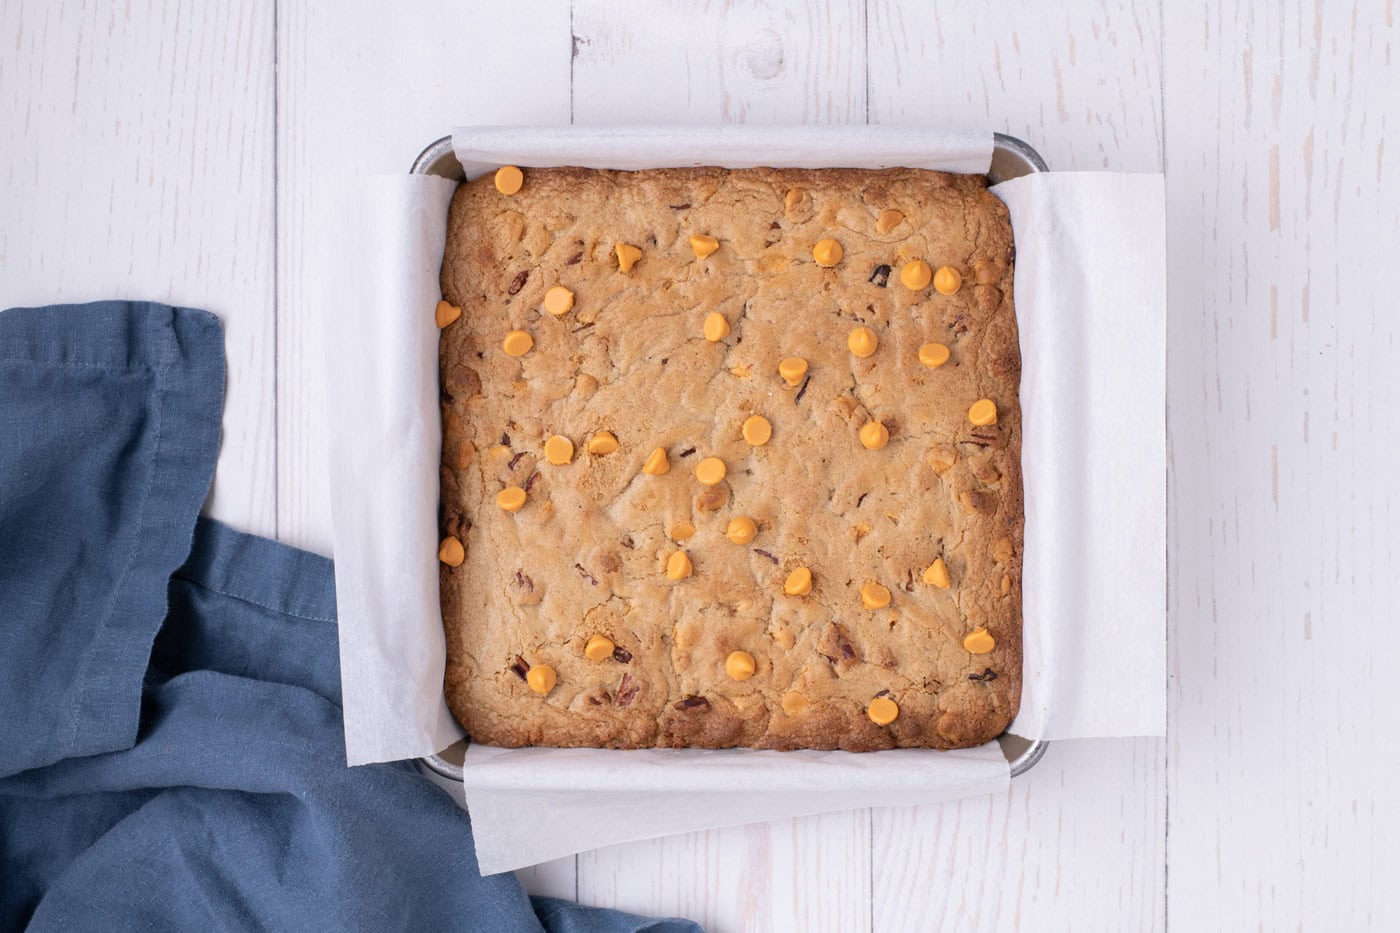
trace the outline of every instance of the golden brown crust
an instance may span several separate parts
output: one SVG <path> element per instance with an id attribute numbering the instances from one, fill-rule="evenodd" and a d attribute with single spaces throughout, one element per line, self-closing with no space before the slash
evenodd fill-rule
<path id="1" fill-rule="evenodd" d="M 475 740 L 503 746 L 842 748 L 961 747 L 985 742 L 1005 730 L 1019 703 L 1021 528 L 1019 356 L 1012 300 L 1012 240 L 1006 210 L 981 178 L 921 171 L 673 169 L 626 173 L 563 168 L 527 170 L 520 194 L 499 195 L 488 176 L 460 186 L 452 203 L 442 277 L 443 295 L 464 313 L 442 333 L 443 528 L 466 544 L 466 561 L 441 573 L 449 706 Z M 963 285 L 952 297 L 900 285 L 900 264 L 916 257 L 961 270 Z M 686 521 L 698 530 L 685 545 L 694 575 L 674 583 L 661 573 L 675 524 Z M 530 692 L 520 673 L 539 662 L 556 668 L 559 683 L 545 698 Z M 772 422 L 772 440 L 754 449 L 739 436 L 743 418 L 756 412 Z M 557 319 L 540 308 L 545 290 L 558 283 L 574 290 L 575 307 Z M 759 534 L 747 547 L 729 543 L 723 529 L 736 513 L 755 518 Z M 864 360 L 847 351 L 847 333 L 861 324 L 877 332 L 880 347 Z M 868 701 L 885 691 L 900 705 L 896 721 L 879 727 L 865 715 Z M 729 476 L 714 488 L 697 483 L 693 467 L 706 455 L 724 459 Z M 814 264 L 811 247 L 825 236 L 840 241 L 845 258 L 832 270 Z M 724 660 L 735 649 L 753 654 L 758 672 L 742 682 L 725 675 Z M 888 609 L 862 609 L 858 587 L 871 578 L 894 594 Z M 540 452 L 553 433 L 574 442 L 574 462 L 554 467 Z M 881 451 L 864 450 L 856 433 L 870 418 L 882 421 L 891 438 Z M 810 596 L 784 596 L 782 580 L 798 564 L 814 571 Z M 529 502 L 513 515 L 496 507 L 495 495 L 508 484 L 529 487 Z M 997 402 L 998 423 L 980 429 L 967 421 L 968 406 L 984 396 Z M 918 362 L 918 347 L 929 340 L 948 344 L 952 360 L 935 370 Z M 618 644 L 618 659 L 589 661 L 582 646 L 596 632 Z M 791 388 L 776 373 L 780 358 L 808 359 L 807 380 Z M 530 331 L 535 348 L 519 359 L 500 351 L 510 329 Z M 979 625 L 996 637 L 992 654 L 970 655 L 961 639 Z M 732 332 L 717 344 L 702 338 L 702 321 L 714 310 L 726 316 Z M 922 570 L 941 555 L 952 574 L 948 591 L 921 582 Z M 606 456 L 589 455 L 585 442 L 598 430 L 613 431 L 622 446 Z M 672 469 L 661 477 L 641 474 L 642 462 L 655 447 L 666 448 Z M 612 252 L 617 241 L 641 247 L 643 258 L 625 275 Z M 715 236 L 719 251 L 698 261 L 687 240 L 692 232 Z M 881 234 L 878 219 L 891 209 L 904 219 Z M 783 711 L 789 692 L 809 701 L 801 711 Z"/>

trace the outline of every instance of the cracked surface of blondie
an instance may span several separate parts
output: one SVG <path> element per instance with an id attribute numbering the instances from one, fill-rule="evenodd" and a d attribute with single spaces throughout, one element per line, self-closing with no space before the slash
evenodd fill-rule
<path id="1" fill-rule="evenodd" d="M 981 177 L 916 170 L 671 169 L 635 172 L 526 168 L 520 193 L 503 196 L 487 176 L 461 185 L 452 202 L 442 277 L 443 297 L 463 313 L 442 331 L 442 532 L 463 542 L 466 560 L 440 569 L 449 705 L 475 741 L 504 746 L 842 748 L 965 747 L 997 737 L 1013 718 L 1020 696 L 1022 510 L 1018 343 L 1012 302 L 1013 248 L 1008 214 Z M 902 284 L 901 268 L 915 259 L 959 271 L 962 285 L 952 294 Z M 850 331 L 863 325 L 879 339 L 874 354 L 860 358 L 847 347 Z M 839 241 L 844 256 L 830 269 L 813 262 L 813 247 L 825 237 Z M 695 467 L 709 456 L 723 460 L 727 475 L 713 487 L 697 481 Z M 736 515 L 752 518 L 758 532 L 748 544 L 731 543 L 725 529 Z M 756 413 L 772 424 L 768 443 L 751 447 L 740 432 Z M 555 434 L 573 442 L 572 461 L 555 466 L 541 452 Z M 552 285 L 572 290 L 574 306 L 557 317 L 542 306 Z M 812 571 L 810 594 L 786 596 L 783 582 L 799 565 Z M 753 656 L 755 673 L 742 681 L 729 676 L 725 660 L 740 650 Z M 548 694 L 534 693 L 523 675 L 545 664 L 558 674 Z M 888 607 L 865 609 L 860 588 L 871 580 L 890 591 Z M 879 726 L 866 711 L 878 695 L 896 701 L 898 716 Z M 858 431 L 873 420 L 888 429 L 886 446 L 866 450 Z M 691 576 L 668 580 L 665 560 L 679 549 L 692 561 Z M 529 332 L 534 346 L 519 358 L 502 351 L 511 330 Z M 996 403 L 995 424 L 973 425 L 968 409 L 981 398 Z M 498 508 L 496 495 L 511 485 L 528 491 L 520 511 Z M 618 650 L 601 661 L 584 656 L 593 635 L 606 636 Z M 963 640 L 980 627 L 993 637 L 990 653 L 971 654 Z M 784 358 L 802 358 L 809 368 L 794 385 L 777 371 Z M 718 342 L 705 339 L 703 321 L 717 311 L 730 328 Z M 931 368 L 918 352 L 928 342 L 947 346 L 948 362 Z M 639 247 L 642 256 L 627 273 L 619 270 L 616 243 Z M 590 454 L 587 442 L 601 430 L 617 437 L 615 452 Z M 657 447 L 665 450 L 669 471 L 648 476 L 641 467 Z M 947 565 L 948 588 L 925 582 L 925 572 L 938 557 Z M 713 236 L 719 249 L 698 259 L 690 235 Z"/>

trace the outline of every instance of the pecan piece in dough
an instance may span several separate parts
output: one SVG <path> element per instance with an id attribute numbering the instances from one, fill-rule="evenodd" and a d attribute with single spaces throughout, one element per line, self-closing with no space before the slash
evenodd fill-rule
<path id="1" fill-rule="evenodd" d="M 983 490 L 966 490 L 960 497 L 962 502 L 969 510 L 980 513 L 990 513 L 996 510 L 996 497 L 993 493 Z"/>
<path id="2" fill-rule="evenodd" d="M 695 507 L 697 511 L 704 512 L 716 511 L 724 506 L 728 499 L 728 490 L 724 485 L 709 486 L 701 491 L 695 500 Z"/>
<path id="3" fill-rule="evenodd" d="M 832 622 L 823 631 L 817 645 L 818 653 L 825 657 L 843 671 L 859 661 L 859 655 L 851 639 L 849 630 L 843 623 Z"/>
<path id="4" fill-rule="evenodd" d="M 640 687 L 633 679 L 629 673 L 624 673 L 621 678 L 614 698 L 617 706 L 621 708 L 629 706 L 639 693 Z"/>

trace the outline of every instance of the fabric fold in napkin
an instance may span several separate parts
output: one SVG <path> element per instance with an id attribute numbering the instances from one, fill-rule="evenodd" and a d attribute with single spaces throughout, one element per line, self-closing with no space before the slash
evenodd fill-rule
<path id="1" fill-rule="evenodd" d="M 65 758 L 109 752 L 135 741 L 140 715 L 140 687 L 153 641 L 166 611 L 165 583 L 188 553 L 197 515 L 212 482 L 219 442 L 225 372 L 222 326 L 209 312 L 138 302 L 106 302 L 5 310 L 0 327 L 0 659 L 26 689 L 0 692 L 0 775 L 40 766 Z M 117 532 L 129 556 L 125 562 L 101 561 Z M 71 617 L 80 611 L 89 624 L 75 625 Z"/>

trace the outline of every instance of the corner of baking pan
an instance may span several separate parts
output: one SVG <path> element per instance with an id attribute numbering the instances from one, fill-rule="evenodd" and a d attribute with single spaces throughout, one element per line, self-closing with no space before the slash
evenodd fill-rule
<path id="1" fill-rule="evenodd" d="M 428 770 L 441 777 L 460 783 L 463 779 L 463 762 L 468 740 L 463 739 L 438 753 L 418 759 L 421 768 Z"/>
<path id="2" fill-rule="evenodd" d="M 425 174 L 439 176 L 461 181 L 465 176 L 463 170 L 454 153 L 452 138 L 449 134 L 436 140 L 423 149 L 415 159 L 410 170 L 410 174 Z"/>
<path id="3" fill-rule="evenodd" d="M 999 132 L 994 134 L 992 161 L 987 174 L 993 184 L 1034 173 L 1048 171 L 1048 165 L 1035 149 L 1019 138 Z M 453 149 L 452 137 L 448 135 L 434 141 L 425 147 L 413 162 L 410 173 L 434 175 L 461 180 L 464 174 Z M 1031 769 L 1045 754 L 1049 743 L 1042 739 L 1028 740 L 1006 733 L 997 739 L 1009 765 L 1011 777 L 1018 777 Z M 466 745 L 464 740 L 441 752 L 419 759 L 421 766 L 444 778 L 460 782 L 462 778 L 462 763 Z"/>
<path id="4" fill-rule="evenodd" d="M 987 173 L 990 183 L 995 184 L 1032 173 L 1048 171 L 1048 165 L 1035 149 L 1019 138 L 998 132 L 994 134 L 994 143 L 991 163 Z"/>

